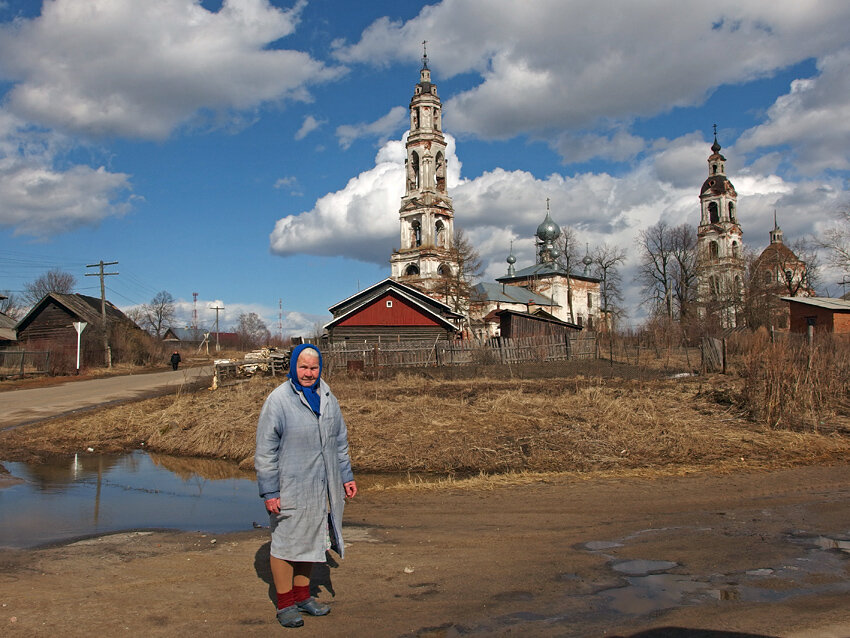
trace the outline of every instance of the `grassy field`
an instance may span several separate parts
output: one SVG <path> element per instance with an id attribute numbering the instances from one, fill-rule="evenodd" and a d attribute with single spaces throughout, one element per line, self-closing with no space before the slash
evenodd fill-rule
<path id="1" fill-rule="evenodd" d="M 728 470 L 845 461 L 850 451 L 850 421 L 846 414 L 830 412 L 816 429 L 767 424 L 745 401 L 754 381 L 750 375 L 712 375 L 671 379 L 624 366 L 613 370 L 595 362 L 582 366 L 536 366 L 527 370 L 444 371 L 441 375 L 396 374 L 380 380 L 342 375 L 329 379 L 347 420 L 353 466 L 360 472 L 433 472 L 450 475 L 565 472 L 681 473 L 703 469 Z M 98 453 L 119 452 L 140 448 L 172 455 L 229 459 L 251 468 L 256 422 L 262 403 L 277 381 L 260 378 L 214 391 L 184 392 L 74 415 L 0 433 L 2 459 L 21 460 L 93 450 Z"/>

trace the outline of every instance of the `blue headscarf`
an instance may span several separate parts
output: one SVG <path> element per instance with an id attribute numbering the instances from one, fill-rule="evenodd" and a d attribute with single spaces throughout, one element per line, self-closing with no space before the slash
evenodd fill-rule
<path id="1" fill-rule="evenodd" d="M 303 394 L 309 405 L 316 415 L 320 416 L 320 379 L 322 368 L 322 358 L 320 350 L 312 344 L 302 344 L 295 347 L 291 356 L 288 376 L 295 388 Z M 315 351 L 318 356 L 319 368 L 319 377 L 312 386 L 307 387 L 303 386 L 299 383 L 296 370 L 298 358 L 305 349 L 311 349 Z"/>

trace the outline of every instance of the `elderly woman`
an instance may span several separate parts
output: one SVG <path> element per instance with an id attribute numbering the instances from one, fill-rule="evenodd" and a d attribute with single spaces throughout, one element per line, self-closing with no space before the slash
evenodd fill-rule
<path id="1" fill-rule="evenodd" d="M 269 395 L 260 414 L 256 437 L 255 465 L 260 493 L 270 517 L 271 537 L 270 564 L 277 596 L 277 620 L 285 627 L 303 626 L 302 612 L 315 616 L 328 615 L 330 607 L 317 601 L 309 595 L 312 564 L 324 562 L 326 550 L 333 548 L 342 559 L 344 550 L 341 527 L 345 497 L 353 498 L 357 492 L 348 452 L 347 430 L 337 400 L 326 383 L 321 379 L 322 361 L 319 349 L 309 343 L 294 348 L 287 380 Z"/>

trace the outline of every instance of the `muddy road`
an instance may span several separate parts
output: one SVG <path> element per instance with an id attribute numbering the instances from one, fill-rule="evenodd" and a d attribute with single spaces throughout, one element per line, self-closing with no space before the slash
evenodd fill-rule
<path id="1" fill-rule="evenodd" d="M 313 573 L 320 599 L 332 605 L 330 617 L 305 619 L 305 627 L 287 631 L 276 625 L 271 601 L 266 530 L 223 535 L 165 532 L 118 534 L 38 550 L 5 550 L 0 553 L 0 629 L 5 636 L 256 636 L 274 634 L 329 637 L 374 636 L 446 637 L 457 636 L 675 636 L 679 637 L 764 636 L 835 638 L 850 636 L 850 464 L 725 475 L 700 474 L 682 477 L 557 479 L 544 483 L 479 491 L 453 489 L 364 491 L 346 509 L 347 559 Z"/>

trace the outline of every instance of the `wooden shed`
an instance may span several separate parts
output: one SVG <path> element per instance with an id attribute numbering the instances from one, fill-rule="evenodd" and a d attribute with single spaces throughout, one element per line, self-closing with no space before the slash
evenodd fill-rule
<path id="1" fill-rule="evenodd" d="M 782 297 L 783 301 L 789 302 L 791 332 L 805 333 L 810 325 L 818 332 L 827 332 L 837 334 L 850 334 L 850 300 L 819 297 Z"/>
<path id="2" fill-rule="evenodd" d="M 462 315 L 452 311 L 449 306 L 411 287 L 390 279 L 386 279 L 329 308 L 334 317 L 325 327 L 330 342 L 349 340 L 364 342 L 452 339 L 458 331 Z"/>
<path id="3" fill-rule="evenodd" d="M 499 333 L 501 337 L 510 338 L 516 338 L 571 334 L 583 330 L 581 326 L 560 320 L 548 313 L 541 311 L 532 314 L 508 310 L 500 310 L 495 313 L 499 320 Z"/>
<path id="4" fill-rule="evenodd" d="M 76 352 L 77 335 L 73 322 L 84 322 L 88 324 L 82 334 L 81 343 L 84 358 L 88 363 L 104 361 L 101 304 L 101 299 L 79 294 L 49 293 L 31 308 L 16 326 L 18 341 L 29 349 L 48 350 L 56 354 L 51 357 Z M 127 316 L 111 303 L 107 301 L 105 305 L 107 320 L 112 328 L 119 326 L 126 326 L 135 329 L 139 328 Z"/>

